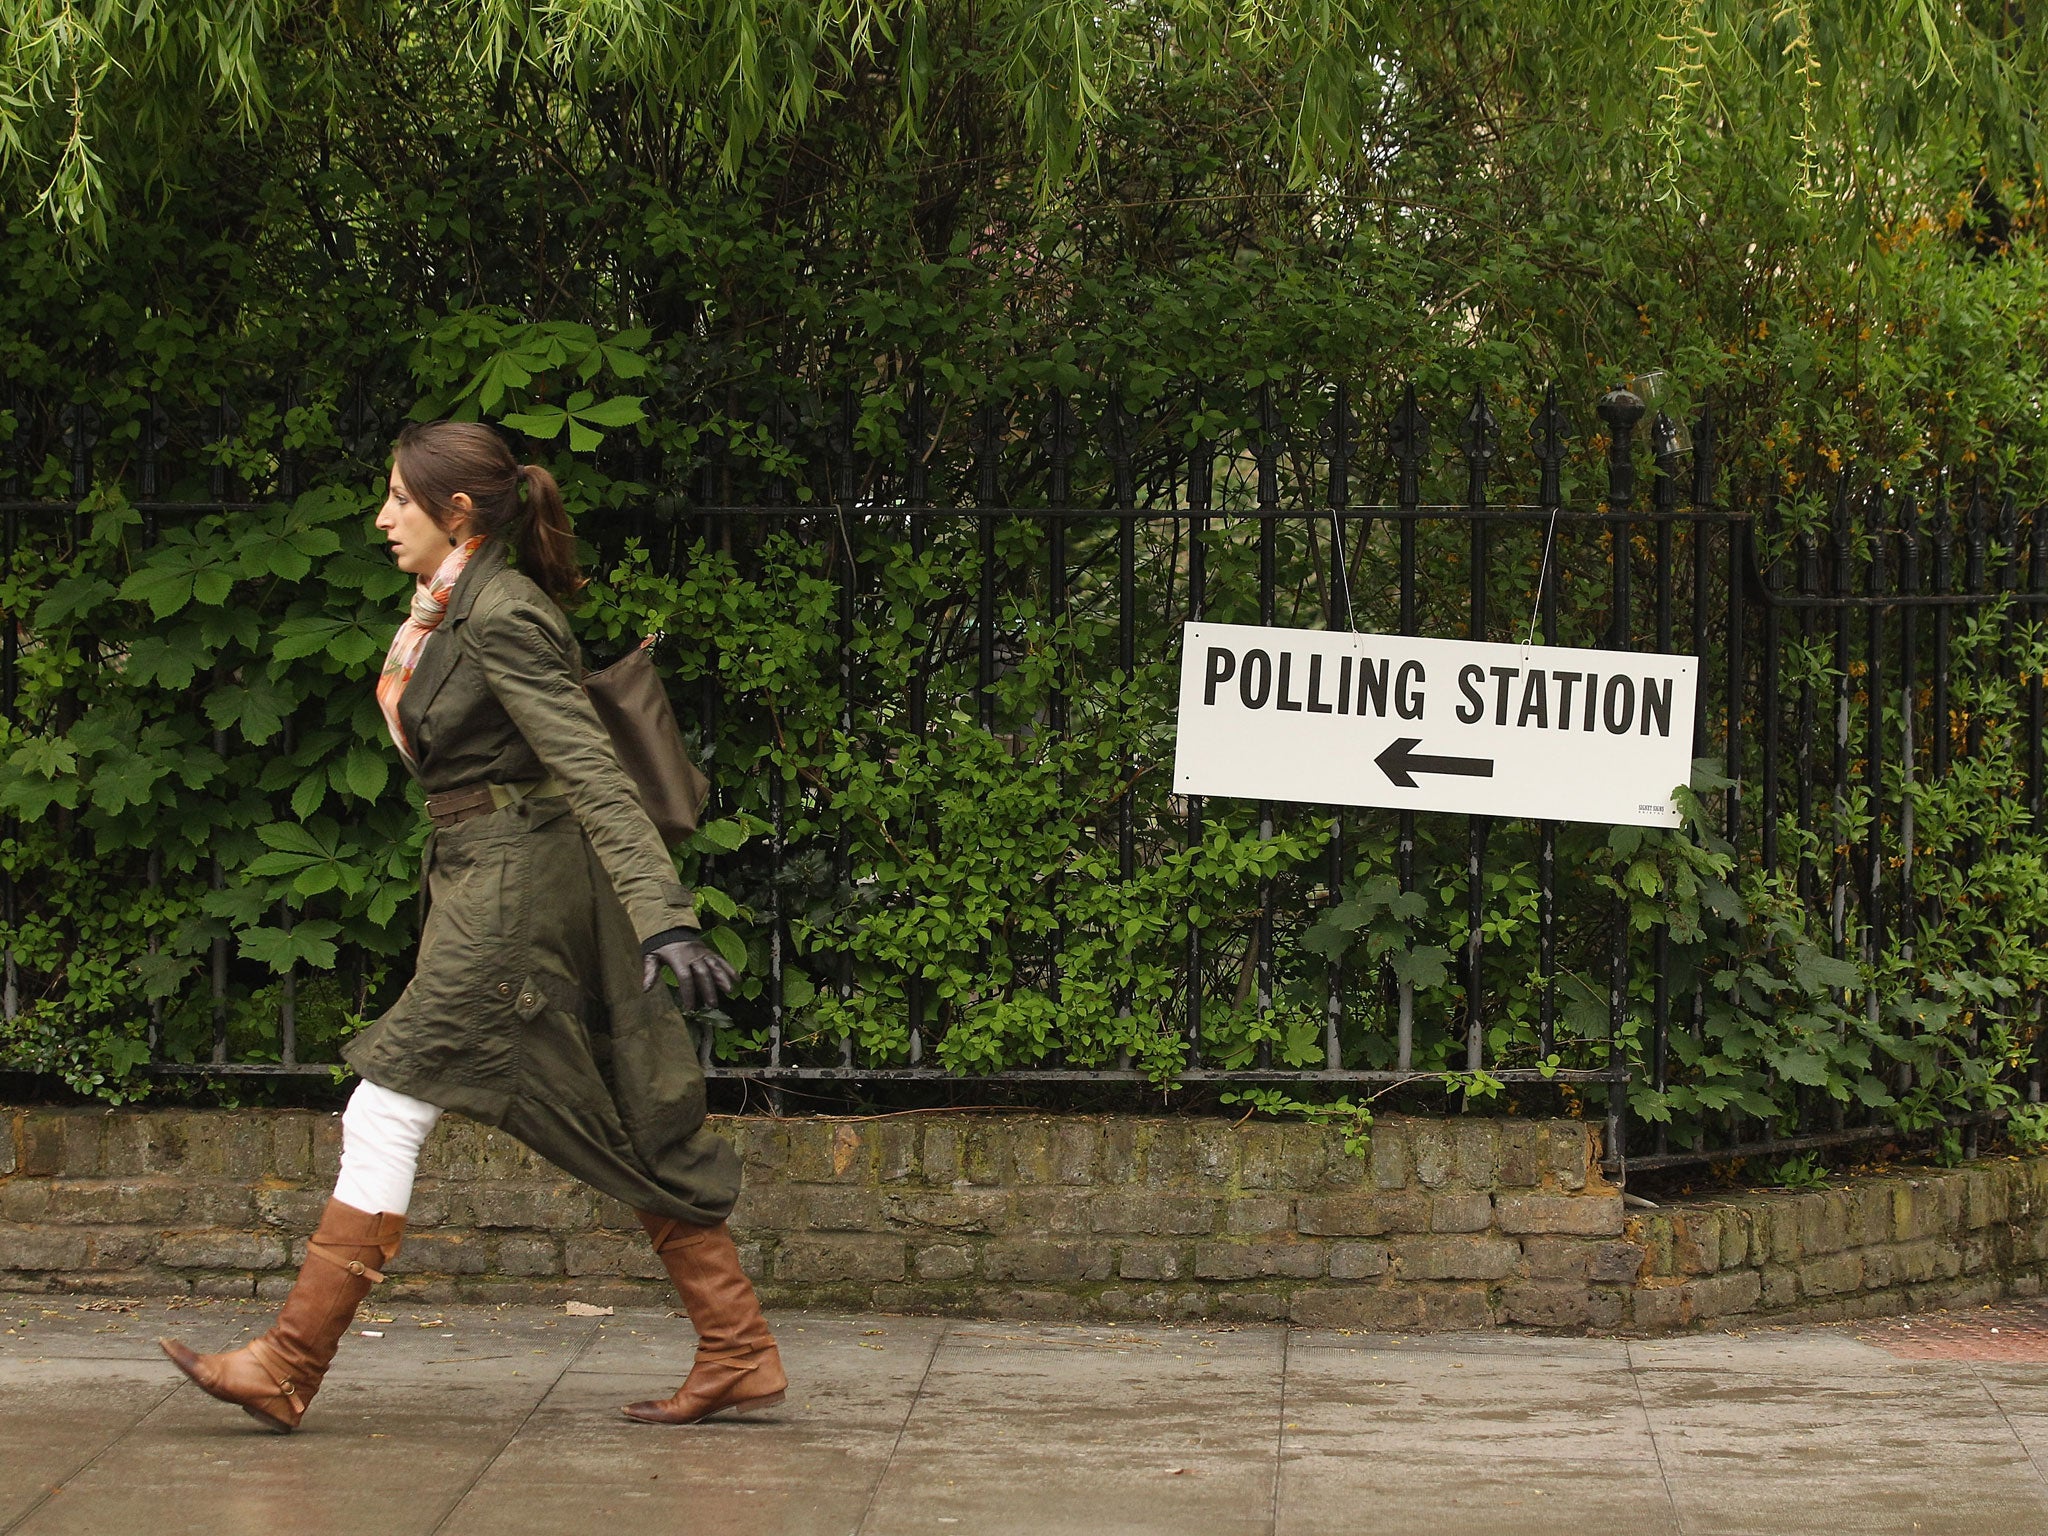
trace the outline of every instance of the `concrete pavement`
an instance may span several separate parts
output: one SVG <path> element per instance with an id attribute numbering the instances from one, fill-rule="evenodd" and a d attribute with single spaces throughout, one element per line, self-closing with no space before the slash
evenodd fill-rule
<path id="1" fill-rule="evenodd" d="M 2048 1314 L 2033 1304 L 1848 1328 L 1778 1329 L 1643 1342 L 1489 1333 L 1402 1337 L 1267 1327 L 1096 1327 L 794 1314 L 776 1317 L 794 1386 L 785 1407 L 751 1420 L 686 1431 L 631 1424 L 616 1405 L 672 1388 L 693 1343 L 687 1321 L 652 1311 L 593 1319 L 516 1306 L 365 1312 L 320 1396 L 298 1436 L 278 1437 L 184 1383 L 152 1344 L 162 1331 L 217 1349 L 266 1324 L 273 1308 L 248 1302 L 127 1302 L 0 1294 L 0 1536 L 186 1536 L 532 1536 L 536 1533 L 707 1536 L 1023 1536 L 1561 1533 L 2048 1533 Z"/>

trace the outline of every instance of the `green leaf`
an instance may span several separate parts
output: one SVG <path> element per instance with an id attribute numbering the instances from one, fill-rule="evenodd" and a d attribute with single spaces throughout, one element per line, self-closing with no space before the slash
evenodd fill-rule
<path id="1" fill-rule="evenodd" d="M 622 428 L 646 420 L 642 404 L 644 396 L 617 396 L 594 404 L 578 407 L 571 405 L 571 412 L 580 420 L 595 426 L 610 428 Z"/>
<path id="2" fill-rule="evenodd" d="M 1861 983 L 1860 969 L 1852 962 L 1826 955 L 1816 950 L 1808 949 L 1798 957 L 1793 966 L 1793 976 L 1798 985 L 1810 994 L 1837 989 L 1853 989 Z"/>
<path id="3" fill-rule="evenodd" d="M 743 823 L 736 818 L 725 818 L 703 823 L 692 836 L 690 846 L 699 851 L 722 853 L 735 852 L 747 842 L 748 836 Z"/>
<path id="4" fill-rule="evenodd" d="M 545 440 L 558 436 L 569 419 L 567 414 L 560 406 L 544 405 L 532 410 L 508 414 L 502 419 L 505 425 L 534 438 Z"/>
<path id="5" fill-rule="evenodd" d="M 253 679 L 246 683 L 235 683 L 216 688 L 208 694 L 204 707 L 210 723 L 218 730 L 235 729 L 252 745 L 265 744 L 280 733 L 286 713 L 297 703 L 294 691 L 261 669 L 251 668 Z"/>
<path id="6" fill-rule="evenodd" d="M 344 765 L 343 780 L 347 790 L 362 800 L 373 800 L 383 793 L 389 777 L 389 760 L 386 753 L 366 745 L 357 745 L 350 749 Z"/>
<path id="7" fill-rule="evenodd" d="M 329 969 L 335 964 L 338 949 L 333 940 L 340 931 L 339 925 L 329 920 L 300 920 L 289 929 L 266 926 L 249 929 L 239 934 L 239 951 L 242 957 L 267 966 L 275 972 L 282 973 L 299 964 L 318 969 Z"/>
<path id="8" fill-rule="evenodd" d="M 746 944 L 736 931 L 730 927 L 720 926 L 706 931 L 703 936 L 738 973 L 745 974 L 748 960 Z"/>
<path id="9" fill-rule="evenodd" d="M 116 595 L 117 590 L 113 583 L 96 574 L 89 573 L 62 578 L 49 589 L 49 594 L 35 610 L 33 624 L 38 630 L 55 628 L 85 615 Z"/>
<path id="10" fill-rule="evenodd" d="M 300 779 L 291 796 L 291 807 L 294 814 L 302 819 L 311 817 L 324 802 L 329 788 L 328 775 L 323 769 L 307 774 Z"/>
<path id="11" fill-rule="evenodd" d="M 1421 946 L 1410 950 L 1391 952 L 1388 958 L 1391 970 L 1397 982 L 1405 982 L 1419 989 L 1429 989 L 1442 986 L 1448 978 L 1447 964 L 1451 951 L 1437 946 Z"/>

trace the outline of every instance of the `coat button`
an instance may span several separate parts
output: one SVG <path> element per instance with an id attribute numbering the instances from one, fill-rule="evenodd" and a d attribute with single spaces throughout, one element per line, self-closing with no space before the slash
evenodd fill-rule
<path id="1" fill-rule="evenodd" d="M 512 991 L 512 986 L 508 983 L 499 983 L 497 990 L 500 996 L 510 996 Z"/>
<path id="2" fill-rule="evenodd" d="M 531 994 L 522 994 L 519 1000 L 520 1006 L 525 1007 L 532 1007 L 536 1001 Z"/>

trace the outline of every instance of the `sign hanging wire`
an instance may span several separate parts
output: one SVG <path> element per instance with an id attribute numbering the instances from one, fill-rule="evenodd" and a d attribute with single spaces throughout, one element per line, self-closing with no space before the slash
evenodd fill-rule
<path id="1" fill-rule="evenodd" d="M 1341 510 L 1332 508 L 1333 558 L 1346 618 L 1347 628 L 1355 633 L 1357 629 L 1348 577 L 1348 558 L 1345 550 Z"/>
<path id="2" fill-rule="evenodd" d="M 1542 557 L 1525 643 L 1525 648 L 1533 645 L 1541 602 L 1547 581 L 1558 516 L 1561 509 L 1553 505 L 1546 528 Z"/>

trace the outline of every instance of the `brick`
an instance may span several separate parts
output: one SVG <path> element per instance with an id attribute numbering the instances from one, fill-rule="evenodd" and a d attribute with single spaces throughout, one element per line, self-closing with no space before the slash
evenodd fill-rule
<path id="1" fill-rule="evenodd" d="M 1802 1256 L 1809 1258 L 1839 1252 L 1848 1245 L 1848 1219 L 1847 1203 L 1840 1190 L 1803 1196 L 1800 1202 L 1799 1241 Z"/>
<path id="2" fill-rule="evenodd" d="M 905 1246 L 901 1238 L 847 1235 L 793 1236 L 784 1240 L 776 1254 L 775 1271 L 777 1279 L 816 1282 L 902 1280 L 906 1279 Z"/>
<path id="3" fill-rule="evenodd" d="M 1289 1302 L 1285 1292 L 1262 1289 L 1245 1290 L 1222 1290 L 1215 1293 L 1214 1314 L 1225 1319 L 1255 1322 L 1278 1322 L 1287 1318 Z"/>
<path id="4" fill-rule="evenodd" d="M 1888 1288 L 1894 1283 L 1896 1275 L 1893 1251 L 1886 1248 L 1877 1248 L 1864 1251 L 1860 1256 L 1862 1260 L 1862 1286 L 1869 1290 L 1880 1290 Z"/>
<path id="5" fill-rule="evenodd" d="M 74 1111 L 63 1116 L 60 1133 L 62 1142 L 63 1175 L 70 1178 L 91 1178 L 99 1176 L 102 1170 L 101 1155 L 102 1132 L 107 1117 L 87 1111 Z"/>
<path id="6" fill-rule="evenodd" d="M 1499 1165 L 1500 1137 L 1495 1121 L 1467 1116 L 1453 1122 L 1451 1128 L 1454 1159 L 1454 1178 L 1461 1187 L 1489 1192 L 1495 1185 Z"/>
<path id="7" fill-rule="evenodd" d="M 94 1270 L 129 1271 L 145 1265 L 153 1255 L 156 1234 L 141 1228 L 102 1228 L 92 1230 L 90 1268 Z"/>
<path id="8" fill-rule="evenodd" d="M 1688 1281 L 1683 1288 L 1690 1314 L 1696 1321 L 1746 1312 L 1756 1307 L 1762 1293 L 1760 1277 L 1753 1271 L 1740 1271 Z"/>
<path id="9" fill-rule="evenodd" d="M 1539 1125 L 1527 1121 L 1505 1120 L 1497 1126 L 1497 1160 L 1494 1177 L 1494 1188 L 1508 1190 L 1530 1188 L 1540 1185 L 1548 1148 Z"/>
<path id="10" fill-rule="evenodd" d="M 1406 1189 L 1412 1181 L 1405 1129 L 1403 1122 L 1387 1121 L 1374 1126 L 1370 1144 L 1370 1155 L 1373 1185 L 1382 1190 Z"/>
<path id="11" fill-rule="evenodd" d="M 252 1181 L 269 1175 L 272 1164 L 272 1143 L 267 1118 L 233 1115 L 224 1118 L 226 1123 L 217 1140 L 220 1176 L 237 1181 Z"/>
<path id="12" fill-rule="evenodd" d="M 874 1232 L 881 1224 L 881 1197 L 871 1188 L 839 1186 L 808 1186 L 800 1191 L 801 1204 L 805 1214 L 805 1224 L 810 1230 Z"/>
<path id="13" fill-rule="evenodd" d="M 917 1172 L 917 1131 L 915 1127 L 900 1120 L 879 1122 L 872 1130 L 876 1151 L 876 1175 L 879 1182 L 885 1184 L 905 1183 L 911 1180 Z"/>
<path id="14" fill-rule="evenodd" d="M 1964 1182 L 1965 1223 L 1972 1231 L 2007 1220 L 2008 1201 L 2003 1183 L 1991 1169 L 1974 1168 L 1966 1171 Z"/>
<path id="15" fill-rule="evenodd" d="M 1506 1233 L 1543 1233 L 1560 1235 L 1619 1236 L 1623 1229 L 1623 1207 L 1619 1192 L 1610 1194 L 1589 1194 L 1582 1196 L 1504 1195 L 1495 1200 L 1497 1225 Z"/>
<path id="16" fill-rule="evenodd" d="M 1096 1165 L 1099 1185 L 1104 1188 L 1129 1187 L 1143 1182 L 1144 1160 L 1136 1125 L 1121 1118 L 1099 1122 L 1099 1146 Z"/>
<path id="17" fill-rule="evenodd" d="M 1138 1192 L 1108 1192 L 1097 1196 L 1091 1203 L 1089 1212 L 1090 1230 L 1102 1233 L 1131 1233 L 1157 1235 L 1204 1235 L 1216 1231 L 1219 1203 L 1211 1197 L 1177 1196 Z"/>
<path id="18" fill-rule="evenodd" d="M 1387 1273 L 1390 1257 L 1386 1244 L 1366 1242 L 1339 1242 L 1330 1246 L 1329 1271 L 1331 1279 L 1352 1280 L 1378 1277 Z"/>
<path id="19" fill-rule="evenodd" d="M 913 1252 L 912 1269 L 918 1279 L 930 1281 L 946 1281 L 962 1279 L 972 1275 L 974 1268 L 974 1249 L 958 1244 L 932 1244 L 918 1247 Z"/>
<path id="20" fill-rule="evenodd" d="M 156 1249 L 157 1262 L 173 1268 L 256 1270 L 279 1268 L 289 1262 L 285 1242 L 275 1234 L 225 1231 L 200 1231 L 168 1234 L 159 1239 Z"/>
<path id="21" fill-rule="evenodd" d="M 1518 1244 L 1495 1237 L 1461 1236 L 1399 1238 L 1389 1245 L 1399 1276 L 1412 1280 L 1500 1280 L 1512 1273 L 1522 1254 Z"/>
<path id="22" fill-rule="evenodd" d="M 992 1241 L 983 1250 L 983 1272 L 990 1280 L 1035 1283 L 1062 1281 L 1098 1281 L 1112 1278 L 1114 1251 L 1109 1244 L 1068 1238 L 1011 1238 Z"/>
<path id="23" fill-rule="evenodd" d="M 882 1196 L 879 1209 L 889 1224 L 915 1231 L 966 1234 L 977 1234 L 1006 1229 L 1005 1219 L 1010 1207 L 1010 1196 L 1003 1192 L 965 1189 L 944 1192 L 908 1189 Z"/>
<path id="24" fill-rule="evenodd" d="M 1492 1196 L 1485 1194 L 1438 1194 L 1429 1199 L 1429 1231 L 1444 1233 L 1467 1233 L 1484 1231 L 1492 1226 L 1494 1218 Z"/>
<path id="25" fill-rule="evenodd" d="M 1451 1136 L 1447 1127 L 1439 1123 L 1419 1123 L 1412 1130 L 1409 1150 L 1414 1182 L 1430 1189 L 1448 1185 L 1453 1178 L 1454 1162 Z"/>
<path id="26" fill-rule="evenodd" d="M 1333 1132 L 1334 1139 L 1327 1150 L 1320 1182 L 1317 1187 L 1322 1190 L 1332 1191 L 1374 1188 L 1370 1143 L 1354 1144 L 1346 1141 L 1341 1134 Z"/>
<path id="27" fill-rule="evenodd" d="M 1188 1277 L 1193 1269 L 1183 1245 L 1153 1242 L 1125 1244 L 1120 1251 L 1117 1272 L 1121 1279 L 1151 1281 L 1181 1280 Z"/>
<path id="28" fill-rule="evenodd" d="M 1623 1241 L 1607 1241 L 1594 1244 L 1592 1259 L 1587 1271 L 1587 1278 L 1597 1284 L 1623 1284 L 1635 1282 L 1642 1273 L 1645 1251 L 1640 1244 Z"/>
<path id="29" fill-rule="evenodd" d="M 988 1286 L 978 1288 L 962 1301 L 962 1309 L 975 1315 L 1045 1321 L 1078 1321 L 1087 1315 L 1087 1303 L 1083 1298 L 1066 1292 L 1025 1287 Z"/>
<path id="30" fill-rule="evenodd" d="M 1708 1210 L 1693 1210 L 1675 1213 L 1672 1219 L 1672 1262 L 1680 1274 L 1712 1273 L 1720 1268 L 1721 1228 L 1718 1213 Z"/>
<path id="31" fill-rule="evenodd" d="M 1859 1255 L 1853 1252 L 1834 1254 L 1811 1260 L 1797 1268 L 1801 1295 L 1807 1298 L 1830 1296 L 1859 1289 L 1862 1281 L 1862 1267 Z"/>
<path id="32" fill-rule="evenodd" d="M 168 1223 L 176 1219 L 184 1207 L 185 1187 L 173 1180 L 63 1180 L 50 1181 L 44 1219 L 67 1223 Z"/>
<path id="33" fill-rule="evenodd" d="M 101 1167 L 107 1177 L 140 1177 L 160 1172 L 151 1134 L 152 1116 L 146 1113 L 126 1112 L 108 1117 L 103 1133 L 101 1151 Z"/>
<path id="34" fill-rule="evenodd" d="M 1288 1198 L 1269 1196 L 1242 1196 L 1223 1202 L 1225 1232 L 1232 1236 L 1264 1236 L 1294 1230 L 1294 1202 Z"/>
<path id="35" fill-rule="evenodd" d="M 965 1158 L 964 1171 L 969 1183 L 985 1186 L 1001 1186 L 1009 1176 L 1009 1166 L 1006 1154 L 1006 1128 L 1000 1123 L 981 1122 L 969 1125 L 963 1141 Z"/>
<path id="36" fill-rule="evenodd" d="M 1323 1272 L 1326 1254 L 1322 1244 L 1302 1242 L 1211 1242 L 1196 1245 L 1194 1274 L 1201 1279 L 1236 1280 L 1267 1276 L 1314 1278 Z"/>
<path id="37" fill-rule="evenodd" d="M 922 1126 L 919 1161 L 925 1183 L 933 1185 L 949 1185 L 960 1177 L 961 1134 L 958 1126 L 932 1121 Z"/>
<path id="38" fill-rule="evenodd" d="M 1302 1167 L 1305 1155 L 1302 1150 L 1304 1127 L 1248 1122 L 1237 1130 L 1240 1142 L 1238 1179 L 1241 1188 L 1266 1191 L 1312 1188 L 1318 1170 L 1305 1172 Z M 1319 1149 L 1314 1161 L 1320 1166 L 1321 1158 Z"/>
<path id="39" fill-rule="evenodd" d="M 1431 1331 L 1458 1331 L 1493 1327 L 1496 1321 L 1488 1293 L 1484 1287 L 1459 1287 L 1429 1286 L 1422 1291 L 1422 1328 Z"/>
<path id="40" fill-rule="evenodd" d="M 311 1179 L 331 1186 L 339 1171 L 342 1137 L 339 1114 L 321 1117 L 312 1125 L 312 1160 Z M 448 1124 L 455 1117 L 444 1117 L 441 1124 Z"/>
<path id="41" fill-rule="evenodd" d="M 1186 1153 L 1188 1171 L 1196 1184 L 1202 1186 L 1222 1186 L 1233 1180 L 1237 1170 L 1238 1146 L 1234 1130 L 1226 1124 L 1207 1120 L 1188 1123 Z"/>
<path id="42" fill-rule="evenodd" d="M 1889 1192 L 1880 1185 L 1869 1185 L 1845 1190 L 1848 1200 L 1846 1222 L 1848 1244 L 1853 1247 L 1864 1247 L 1888 1242 L 1890 1238 Z"/>
<path id="43" fill-rule="evenodd" d="M 42 1228 L 11 1224 L 0 1228 L 0 1269 L 23 1271 L 70 1270 L 84 1268 L 88 1262 L 89 1234 L 78 1229 Z"/>
<path id="44" fill-rule="evenodd" d="M 1585 1286 L 1559 1281 L 1525 1281 L 1504 1287 L 1501 1299 L 1502 1315 L 1507 1322 L 1534 1327 L 1563 1328 L 1582 1328 L 1591 1325 L 1594 1295 Z"/>
<path id="45" fill-rule="evenodd" d="M 1087 1232 L 1093 1197 L 1083 1191 L 1060 1188 L 1019 1191 L 1012 1199 L 1010 1215 L 1002 1225 L 1005 1233 L 1021 1235 L 1077 1235 Z"/>
<path id="46" fill-rule="evenodd" d="M 554 1239 L 534 1236 L 504 1236 L 497 1239 L 495 1246 L 494 1270 L 506 1276 L 559 1277 L 565 1273 L 562 1251 Z"/>
<path id="47" fill-rule="evenodd" d="M 1002 1171 L 1000 1182 L 1012 1186 L 1046 1185 L 1055 1182 L 1056 1152 L 1053 1139 L 1054 1120 L 1048 1117 L 1032 1117 L 990 1123 L 988 1133 L 997 1140 L 999 1151 L 997 1160 Z"/>
<path id="48" fill-rule="evenodd" d="M 1425 1313 L 1421 1295 L 1412 1288 L 1354 1286 L 1337 1288 L 1306 1287 L 1295 1291 L 1289 1302 L 1289 1318 L 1294 1324 L 1311 1327 L 1349 1328 L 1384 1332 L 1414 1330 L 1423 1326 Z"/>
<path id="49" fill-rule="evenodd" d="M 286 1113 L 273 1118 L 270 1128 L 271 1146 L 268 1171 L 273 1176 L 285 1179 L 305 1179 L 311 1174 L 313 1137 L 311 1118 L 303 1113 Z"/>
<path id="50" fill-rule="evenodd" d="M 1721 1224 L 1722 1242 L 1718 1267 L 1724 1269 L 1740 1267 L 1750 1262 L 1753 1242 L 1754 1213 L 1739 1207 L 1731 1207 L 1723 1211 Z M 1880 1221 L 1885 1219 L 1885 1212 L 1880 1209 Z"/>
<path id="51" fill-rule="evenodd" d="M 255 1225 L 258 1219 L 255 1206 L 254 1190 L 246 1184 L 210 1180 L 195 1182 L 187 1186 L 180 1219 L 184 1227 L 245 1227 Z"/>
<path id="52" fill-rule="evenodd" d="M 1562 1189 L 1574 1191 L 1585 1188 L 1595 1163 L 1592 1140 L 1587 1128 L 1581 1125 L 1549 1123 L 1542 1127 L 1548 1153 L 1546 1164 L 1547 1181 Z"/>
<path id="53" fill-rule="evenodd" d="M 18 1224 L 40 1222 L 45 1218 L 50 1206 L 52 1180 L 40 1177 L 20 1177 L 0 1186 L 0 1221 Z"/>
<path id="54" fill-rule="evenodd" d="M 494 1268 L 489 1246 L 474 1234 L 464 1233 L 428 1232 L 408 1234 L 394 1268 L 405 1273 L 463 1274 L 468 1275 L 489 1273 Z"/>
<path id="55" fill-rule="evenodd" d="M 1673 1331 L 1683 1326 L 1687 1319 L 1683 1289 L 1675 1285 L 1636 1288 L 1629 1299 L 1629 1321 L 1635 1329 L 1649 1334 Z"/>
<path id="56" fill-rule="evenodd" d="M 1761 1306 L 1767 1310 L 1778 1310 L 1795 1305 L 1798 1299 L 1797 1274 L 1791 1267 L 1774 1265 L 1761 1271 L 1759 1281 Z"/>
<path id="57" fill-rule="evenodd" d="M 289 1234 L 308 1234 L 316 1228 L 329 1196 L 326 1191 L 312 1188 L 259 1190 L 253 1195 L 257 1224 Z M 422 1218 L 416 1224 L 422 1228 L 438 1225 Z M 416 1198 L 413 1209 L 420 1210 L 420 1201 Z"/>
<path id="58" fill-rule="evenodd" d="M 63 1119 L 57 1112 L 32 1110 L 16 1116 L 15 1141 L 19 1149 L 17 1172 L 23 1176 L 54 1177 L 64 1173 L 63 1136 Z"/>
<path id="59" fill-rule="evenodd" d="M 1583 1284 L 1588 1278 L 1597 1244 L 1594 1240 L 1533 1234 L 1520 1240 L 1523 1253 L 1521 1273 L 1529 1279 L 1539 1281 L 1571 1281 Z"/>
<path id="60" fill-rule="evenodd" d="M 568 1182 L 528 1183 L 499 1178 L 474 1182 L 468 1190 L 471 1219 L 480 1228 L 507 1228 L 577 1233 L 589 1229 L 593 1212 L 593 1193 L 582 1185 Z"/>
<path id="61" fill-rule="evenodd" d="M 1419 1232 L 1427 1230 L 1429 1216 L 1428 1197 L 1418 1193 L 1402 1192 L 1371 1195 L 1341 1195 L 1304 1197 L 1297 1202 L 1296 1229 L 1305 1235 L 1350 1236 L 1377 1236 L 1389 1232 Z"/>
<path id="62" fill-rule="evenodd" d="M 16 1173 L 18 1165 L 18 1157 L 16 1125 L 17 1116 L 9 1115 L 0 1118 L 0 1177 L 9 1177 Z"/>

